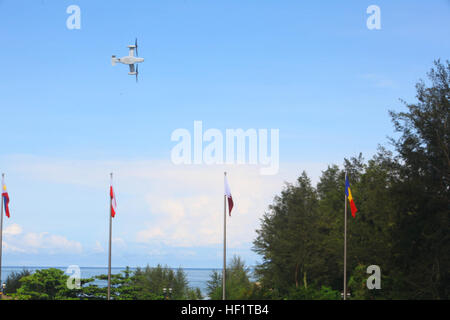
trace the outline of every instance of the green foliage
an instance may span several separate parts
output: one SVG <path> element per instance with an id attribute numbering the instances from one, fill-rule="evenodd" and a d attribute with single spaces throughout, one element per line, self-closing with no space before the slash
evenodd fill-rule
<path id="1" fill-rule="evenodd" d="M 126 300 L 135 299 L 135 292 L 136 288 L 133 286 L 132 279 L 132 272 L 128 266 L 125 270 L 118 274 L 111 274 L 111 299 L 120 300 Z M 85 299 L 96 300 L 103 300 L 107 299 L 107 287 L 104 286 L 100 287 L 95 284 L 91 284 L 95 279 L 100 280 L 107 282 L 108 278 L 108 275 L 100 275 L 86 281 L 90 285 L 82 286 L 80 296 Z"/>
<path id="2" fill-rule="evenodd" d="M 31 275 L 31 271 L 24 269 L 22 271 L 16 272 L 11 272 L 8 276 L 5 282 L 5 291 L 4 289 L 5 294 L 11 294 L 16 293 L 17 290 L 21 285 L 20 279 L 26 276 L 27 276 Z"/>
<path id="3" fill-rule="evenodd" d="M 189 287 L 185 272 L 180 268 L 175 271 L 168 267 L 158 265 L 154 268 L 148 267 L 142 268 L 138 268 L 133 273 L 128 267 L 120 274 L 115 274 L 111 275 L 111 298 L 115 300 L 156 300 L 171 299 L 177 300 L 194 299 L 203 299 L 199 288 L 193 289 Z M 98 286 L 91 283 L 90 285 L 82 288 L 82 296 L 89 299 L 107 299 L 107 288 Z M 99 275 L 96 279 L 107 281 L 107 275 Z"/>
<path id="4" fill-rule="evenodd" d="M 297 181 L 296 185 L 287 184 L 281 195 L 276 197 L 270 208 L 271 212 L 265 214 L 262 220 L 261 229 L 257 230 L 257 238 L 254 242 L 254 250 L 263 256 L 263 263 L 256 269 L 256 273 L 265 287 L 276 289 L 276 294 L 273 290 L 275 298 L 278 292 L 281 296 L 288 294 L 291 287 L 308 286 L 308 279 L 317 277 L 317 267 L 323 265 L 326 255 L 321 244 L 323 236 L 320 229 L 320 212 L 318 208 L 319 197 L 304 171 Z"/>
<path id="5" fill-rule="evenodd" d="M 391 139 L 398 154 L 397 169 L 397 182 L 393 191 L 397 207 L 397 222 L 395 228 L 396 237 L 392 244 L 396 257 L 395 271 L 414 292 L 411 298 L 430 299 L 448 299 L 450 294 L 450 233 L 449 208 L 450 186 L 450 62 L 442 63 L 436 61 L 435 66 L 428 75 L 431 84 L 428 88 L 423 80 L 416 85 L 418 102 L 413 104 L 405 104 L 409 112 L 391 113 L 395 128 L 400 135 L 397 140 Z"/>
<path id="6" fill-rule="evenodd" d="M 257 292 L 256 285 L 250 281 L 250 270 L 245 265 L 244 261 L 239 256 L 234 256 L 227 268 L 225 276 L 226 286 L 226 300 L 239 300 L 252 299 L 256 298 Z M 223 295 L 222 274 L 216 271 L 213 271 L 210 279 L 207 284 L 207 293 L 210 299 L 215 300 L 221 300 Z"/>
<path id="7" fill-rule="evenodd" d="M 154 268 L 147 267 L 143 269 L 139 268 L 133 273 L 128 267 L 119 274 L 111 274 L 111 299 L 118 300 L 153 300 L 174 299 L 180 300 L 189 299 L 203 299 L 200 290 L 197 288 L 193 289 L 189 287 L 184 271 L 180 268 L 175 271 L 169 268 L 159 265 Z M 14 299 L 27 300 L 66 300 L 70 299 L 93 300 L 103 300 L 107 299 L 107 287 L 94 284 L 94 280 L 101 280 L 107 282 L 108 275 L 100 275 L 93 278 L 85 279 L 81 279 L 81 289 L 68 289 L 67 284 L 69 276 L 59 269 L 51 268 L 47 269 L 38 270 L 34 273 L 23 276 L 15 275 L 13 278 L 16 284 L 18 277 L 20 286 L 12 296 Z M 164 293 L 163 288 L 167 289 L 166 294 Z M 167 288 L 172 288 L 171 293 Z"/>
<path id="8" fill-rule="evenodd" d="M 328 287 L 323 286 L 319 289 L 315 289 L 314 287 L 307 287 L 309 288 L 302 287 L 292 288 L 287 298 L 289 300 L 341 300 L 340 292 L 332 289 Z"/>
<path id="9" fill-rule="evenodd" d="M 180 267 L 176 272 L 168 267 L 164 267 L 158 265 L 154 268 L 150 268 L 148 265 L 145 269 L 138 268 L 135 273 L 133 279 L 133 284 L 136 286 L 138 295 L 136 299 L 145 299 L 151 297 L 156 297 L 159 299 L 164 299 L 164 288 L 166 288 L 166 292 L 165 297 L 168 299 L 180 300 L 189 299 L 202 299 L 200 291 L 189 287 L 185 272 Z M 171 288 L 171 293 L 167 290 Z"/>
<path id="10" fill-rule="evenodd" d="M 442 64 L 438 60 L 429 74 L 431 86 L 427 87 L 423 80 L 416 86 L 418 103 L 406 105 L 408 112 L 391 113 L 394 126 L 399 135 L 397 139 L 390 139 L 396 154 L 381 147 L 376 155 L 366 163 L 361 155 L 344 161 L 344 171 L 333 165 L 324 170 L 316 187 L 312 187 L 306 174 L 302 173 L 295 185 L 288 184 L 263 216 L 254 244 L 254 250 L 262 256 L 262 263 L 256 267 L 256 274 L 266 295 L 272 298 L 288 298 L 309 299 L 313 297 L 314 288 L 325 286 L 342 290 L 343 277 L 344 177 L 346 170 L 349 175 L 352 192 L 358 211 L 354 220 L 349 214 L 347 238 L 347 264 L 349 287 L 353 299 L 448 299 L 450 295 L 450 227 L 449 219 L 450 179 L 450 129 L 449 120 L 450 102 L 450 63 Z M 382 275 L 382 290 L 368 290 L 365 282 L 369 276 L 365 269 L 371 264 L 379 265 Z"/>
<path id="11" fill-rule="evenodd" d="M 11 295 L 16 299 L 49 300 L 74 299 L 78 298 L 76 290 L 69 290 L 67 287 L 67 280 L 69 276 L 64 274 L 62 270 L 54 268 L 50 268 L 48 269 L 38 270 L 34 273 L 20 279 L 21 286 L 17 289 L 16 294 Z"/>

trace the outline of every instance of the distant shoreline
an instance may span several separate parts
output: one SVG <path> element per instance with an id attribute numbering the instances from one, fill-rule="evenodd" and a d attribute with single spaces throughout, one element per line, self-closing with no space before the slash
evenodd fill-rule
<path id="1" fill-rule="evenodd" d="M 2 266 L 2 270 L 4 268 L 31 268 L 36 269 L 41 268 L 45 269 L 50 268 L 54 268 L 63 269 L 68 267 L 68 265 L 66 266 L 30 266 L 14 265 L 12 266 Z M 176 267 L 166 266 L 171 269 L 176 269 L 180 268 L 188 270 L 222 270 L 221 266 L 216 268 L 214 267 Z M 140 266 L 136 267 L 126 266 L 121 267 L 113 266 L 110 268 L 115 269 L 125 269 L 128 267 L 131 269 L 144 268 L 148 266 Z M 102 269 L 107 268 L 107 265 L 103 266 L 78 266 L 81 268 L 98 269 Z M 157 267 L 155 266 L 150 266 L 150 268 Z M 253 266 L 248 268 L 253 269 Z M 165 268 L 165 265 L 161 265 L 164 266 Z"/>
<path id="2" fill-rule="evenodd" d="M 41 268 L 45 269 L 50 268 L 54 268 L 63 269 L 68 267 L 70 265 L 64 266 L 30 266 L 14 265 L 12 266 L 2 266 L 2 270 L 4 268 L 31 268 L 36 269 Z M 176 269 L 180 268 L 188 270 L 222 270 L 222 267 L 176 267 L 166 266 L 170 269 Z M 115 269 L 124 269 L 128 267 L 131 269 L 144 268 L 148 266 L 140 266 L 136 267 L 126 266 L 121 267 L 113 266 L 110 268 Z M 103 266 L 78 266 L 81 268 L 100 269 L 107 268 L 107 265 Z M 247 267 L 251 270 L 252 270 L 256 267 L 253 266 L 252 266 Z M 150 266 L 150 268 L 153 268 L 157 266 L 155 266 Z M 164 266 L 165 268 L 165 265 L 161 265 Z"/>

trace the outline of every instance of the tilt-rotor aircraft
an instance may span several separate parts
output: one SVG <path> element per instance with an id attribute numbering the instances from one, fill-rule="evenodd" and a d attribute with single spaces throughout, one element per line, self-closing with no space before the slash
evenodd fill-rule
<path id="1" fill-rule="evenodd" d="M 136 77 L 136 83 L 138 80 L 138 63 L 144 62 L 144 58 L 139 58 L 138 55 L 138 48 L 137 37 L 134 45 L 128 45 L 129 51 L 129 55 L 121 58 L 116 58 L 116 56 L 112 54 L 111 62 L 113 66 L 117 63 L 120 63 L 129 65 L 130 70 L 128 74 L 131 75 L 135 75 Z M 136 51 L 136 57 L 134 54 Z"/>

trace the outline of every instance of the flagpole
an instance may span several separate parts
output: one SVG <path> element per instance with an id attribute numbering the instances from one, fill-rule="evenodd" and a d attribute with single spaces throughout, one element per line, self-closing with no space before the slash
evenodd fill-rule
<path id="1" fill-rule="evenodd" d="M 0 286 L 2 286 L 2 280 L 1 276 L 2 266 L 2 242 L 3 224 L 3 220 L 4 206 L 3 187 L 5 173 L 2 173 L 2 189 L 1 204 L 1 208 L 0 227 Z"/>
<path id="2" fill-rule="evenodd" d="M 108 264 L 108 281 L 107 296 L 107 300 L 110 300 L 111 286 L 111 255 L 112 235 L 112 200 L 110 196 L 109 205 L 110 203 L 109 216 L 109 245 Z M 110 173 L 111 181 L 112 183 L 113 174 L 114 173 Z"/>
<path id="3" fill-rule="evenodd" d="M 346 271 L 347 267 L 347 201 L 345 187 L 344 188 L 344 201 L 345 205 L 344 228 L 344 284 L 343 295 L 343 299 L 346 300 L 347 294 L 347 275 Z M 345 170 L 345 181 L 347 180 L 347 173 Z M 345 182 L 344 183 L 345 186 Z"/>
<path id="4" fill-rule="evenodd" d="M 222 299 L 225 300 L 226 298 L 226 203 L 227 197 L 224 193 L 224 234 L 223 253 L 223 263 L 222 282 L 223 291 L 222 294 Z M 226 176 L 226 172 L 224 172 L 224 180 Z"/>

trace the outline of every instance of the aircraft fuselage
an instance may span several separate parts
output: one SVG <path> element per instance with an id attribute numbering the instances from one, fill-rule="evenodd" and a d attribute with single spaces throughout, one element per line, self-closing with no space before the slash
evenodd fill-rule
<path id="1" fill-rule="evenodd" d="M 144 61 L 144 58 L 142 58 L 131 56 L 125 56 L 123 57 L 118 59 L 118 62 L 125 64 L 131 65 L 130 64 L 140 63 Z"/>

